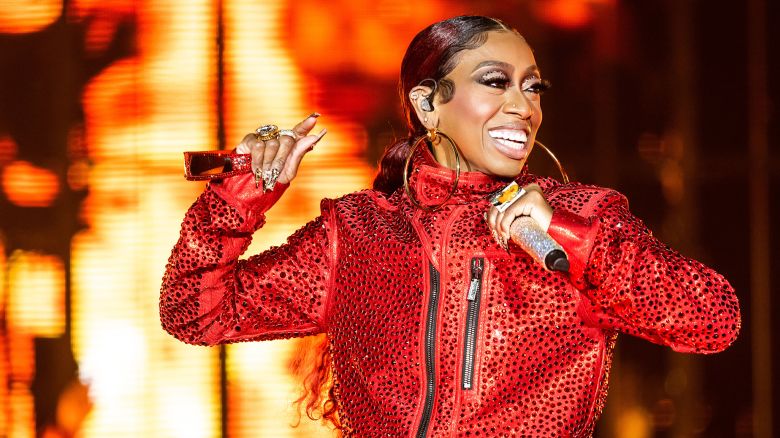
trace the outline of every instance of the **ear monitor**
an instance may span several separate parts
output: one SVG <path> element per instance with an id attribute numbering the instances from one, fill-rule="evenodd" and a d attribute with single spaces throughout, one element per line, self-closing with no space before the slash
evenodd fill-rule
<path id="1" fill-rule="evenodd" d="M 420 103 L 420 107 L 423 111 L 427 112 L 431 112 L 433 111 L 432 98 L 429 96 L 425 96 L 427 97 L 423 97 Z"/>
<path id="2" fill-rule="evenodd" d="M 425 112 L 431 112 L 434 110 L 433 105 L 433 97 L 435 94 L 438 87 L 438 82 L 431 78 L 427 78 L 422 80 L 419 84 L 419 86 L 427 86 L 426 83 L 430 83 L 431 92 L 427 95 L 423 95 L 420 104 L 420 109 Z"/>

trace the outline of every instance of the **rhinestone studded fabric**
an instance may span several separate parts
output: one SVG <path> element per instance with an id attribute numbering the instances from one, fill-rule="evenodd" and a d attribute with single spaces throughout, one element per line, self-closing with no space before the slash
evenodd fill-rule
<path id="1" fill-rule="evenodd" d="M 462 173 L 456 194 L 440 209 L 430 213 L 415 208 L 402 189 L 387 197 L 370 189 L 322 202 L 322 214 L 290 237 L 287 243 L 239 262 L 253 232 L 262 226 L 265 211 L 282 195 L 283 185 L 266 195 L 254 190 L 250 174 L 211 184 L 187 212 L 163 280 L 160 309 L 163 328 L 182 341 L 202 345 L 291 337 L 326 332 L 330 344 L 340 416 L 347 428 L 346 437 L 470 436 L 590 437 L 605 400 L 612 353 L 618 331 L 687 352 L 711 353 L 724 349 L 736 338 L 740 325 L 738 302 L 729 283 L 716 272 L 671 250 L 653 237 L 641 221 L 630 214 L 625 198 L 615 191 L 575 183 L 564 185 L 523 172 L 518 178 L 519 184 L 539 183 L 555 211 L 549 232 L 565 249 L 573 266 L 569 275 L 547 271 L 512 243 L 508 253 L 495 243 L 483 218 L 489 194 L 507 183 L 478 173 Z M 454 176 L 423 151 L 415 159 L 410 183 L 419 201 L 437 205 L 449 192 Z"/>

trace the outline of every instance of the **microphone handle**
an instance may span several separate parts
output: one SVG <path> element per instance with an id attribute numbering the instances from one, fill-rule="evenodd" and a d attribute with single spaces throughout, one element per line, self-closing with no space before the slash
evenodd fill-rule
<path id="1" fill-rule="evenodd" d="M 568 258 L 562 247 L 543 230 L 535 220 L 528 216 L 521 216 L 516 219 L 510 227 L 510 238 L 514 242 L 541 264 L 548 270 L 554 271 L 568 272 L 570 266 Z"/>

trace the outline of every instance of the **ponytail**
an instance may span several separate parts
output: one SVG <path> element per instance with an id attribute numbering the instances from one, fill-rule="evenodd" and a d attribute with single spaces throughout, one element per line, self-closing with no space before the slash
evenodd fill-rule
<path id="1" fill-rule="evenodd" d="M 387 147 L 380 161 L 378 171 L 373 183 L 373 189 L 384 193 L 390 195 L 403 185 L 403 178 L 404 166 L 412 144 L 414 140 L 411 136 L 395 142 Z"/>
<path id="2" fill-rule="evenodd" d="M 337 407 L 337 400 L 333 378 L 332 361 L 327 336 L 322 334 L 299 340 L 299 350 L 288 363 L 288 368 L 293 375 L 302 381 L 301 393 L 298 399 L 292 403 L 298 407 L 298 422 L 292 426 L 297 427 L 300 423 L 302 411 L 305 411 L 308 418 L 315 421 L 320 420 L 325 424 L 333 427 L 340 438 L 346 429 L 340 422 Z"/>

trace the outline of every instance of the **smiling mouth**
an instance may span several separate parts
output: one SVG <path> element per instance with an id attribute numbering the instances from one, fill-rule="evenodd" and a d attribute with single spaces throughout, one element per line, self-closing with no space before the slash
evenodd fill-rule
<path id="1" fill-rule="evenodd" d="M 517 160 L 524 158 L 526 154 L 526 147 L 528 135 L 526 131 L 513 129 L 496 129 L 487 131 L 489 135 L 493 140 L 497 150 L 508 157 Z"/>

